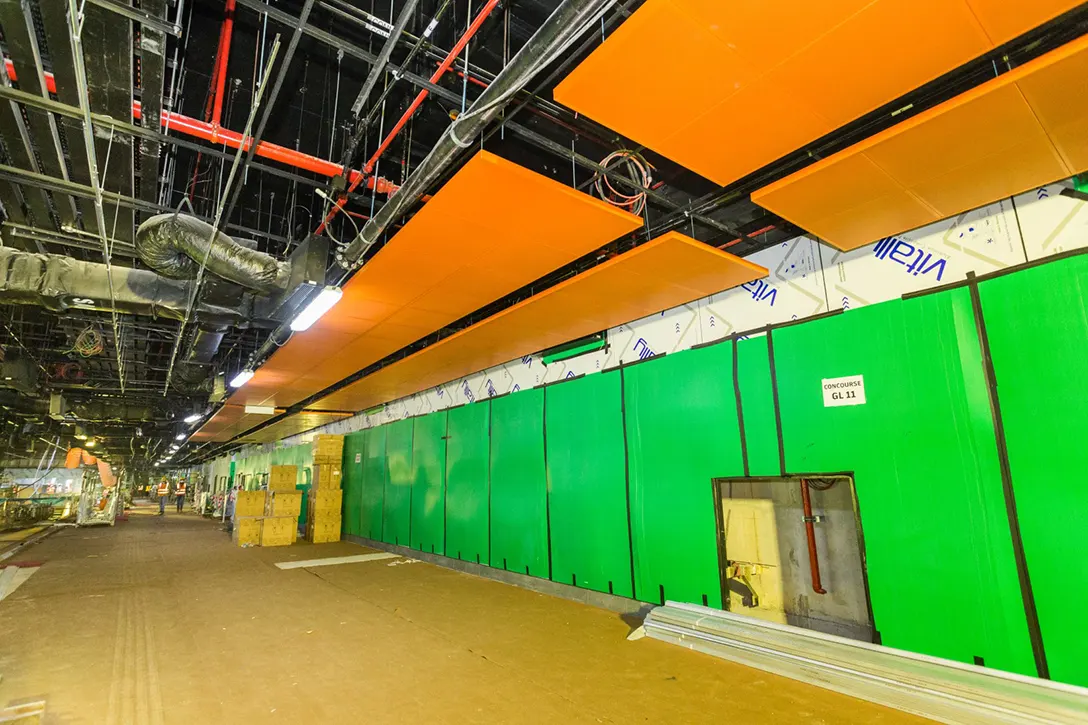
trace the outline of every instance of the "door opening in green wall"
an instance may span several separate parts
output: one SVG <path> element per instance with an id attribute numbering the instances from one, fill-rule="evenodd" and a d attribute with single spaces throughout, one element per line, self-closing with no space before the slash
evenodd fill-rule
<path id="1" fill-rule="evenodd" d="M 864 548 L 853 481 L 851 477 L 839 474 L 825 477 L 749 477 L 713 479 L 723 607 L 735 613 L 869 642 L 876 641 L 867 585 Z"/>

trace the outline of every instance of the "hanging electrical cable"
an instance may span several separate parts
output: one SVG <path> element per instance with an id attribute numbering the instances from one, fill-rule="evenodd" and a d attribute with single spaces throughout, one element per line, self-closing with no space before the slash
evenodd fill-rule
<path id="1" fill-rule="evenodd" d="M 600 166 L 608 171 L 611 165 L 620 169 L 643 190 L 632 193 L 621 192 L 614 187 L 606 173 L 597 174 L 594 184 L 596 191 L 601 198 L 636 215 L 641 215 L 646 203 L 646 189 L 649 189 L 652 182 L 652 172 L 654 168 L 638 151 L 623 149 L 611 153 L 600 161 Z"/>

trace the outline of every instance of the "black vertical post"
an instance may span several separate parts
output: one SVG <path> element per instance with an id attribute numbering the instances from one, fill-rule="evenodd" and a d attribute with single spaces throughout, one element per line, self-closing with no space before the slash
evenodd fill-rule
<path id="1" fill-rule="evenodd" d="M 1036 605 L 1024 549 L 1018 516 L 998 391 L 996 375 L 992 359 L 977 280 L 973 271 L 967 274 L 971 302 L 981 354 L 997 447 L 1001 480 L 1014 557 L 1028 631 L 1037 672 L 1040 678 L 1049 679 L 1049 673 Z"/>

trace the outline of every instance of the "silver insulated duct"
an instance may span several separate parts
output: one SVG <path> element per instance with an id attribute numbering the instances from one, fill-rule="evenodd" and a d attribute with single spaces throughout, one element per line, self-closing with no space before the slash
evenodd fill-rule
<path id="1" fill-rule="evenodd" d="M 176 279 L 196 279 L 201 263 L 207 260 L 207 271 L 221 278 L 262 293 L 271 293 L 285 290 L 289 284 L 290 264 L 278 261 L 270 255 L 248 248 L 225 234 L 216 233 L 213 240 L 213 227 L 204 221 L 188 215 L 169 213 L 153 216 L 142 223 L 137 231 L 135 244 L 138 255 L 150 267 L 164 276 Z"/>
<path id="2" fill-rule="evenodd" d="M 109 310 L 111 306 L 111 294 L 105 264 L 82 261 L 63 256 L 31 253 L 0 246 L 0 303 L 34 305 L 58 312 L 73 308 Z M 179 320 L 183 318 L 193 282 L 167 279 L 151 271 L 114 266 L 112 270 L 114 308 L 120 313 Z M 231 304 L 216 304 L 206 299 L 198 299 L 193 307 L 193 316 L 204 325 L 245 325 L 254 321 L 253 301 L 251 295 L 243 295 Z"/>

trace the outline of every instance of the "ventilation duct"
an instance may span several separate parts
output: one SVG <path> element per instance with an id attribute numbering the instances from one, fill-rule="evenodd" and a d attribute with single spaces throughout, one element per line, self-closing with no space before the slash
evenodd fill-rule
<path id="1" fill-rule="evenodd" d="M 206 259 L 208 272 L 244 287 L 266 294 L 285 290 L 289 283 L 290 265 L 264 253 L 248 248 L 225 234 L 218 233 L 212 238 L 213 227 L 202 220 L 186 215 L 169 213 L 153 216 L 142 223 L 137 231 L 135 243 L 137 254 L 148 266 L 165 276 L 174 279 L 196 279 L 201 264 Z"/>
<path id="2" fill-rule="evenodd" d="M 0 303 L 36 305 L 60 313 L 73 309 L 111 310 L 111 292 L 105 264 L 80 261 L 64 256 L 29 253 L 6 247 L 0 247 Z M 138 270 L 114 265 L 112 269 L 114 306 L 119 313 L 144 315 L 157 318 L 179 320 L 183 318 L 193 282 L 167 279 L 149 270 Z M 254 313 L 252 295 L 233 295 L 232 305 L 215 304 L 205 299 L 198 300 L 193 306 L 192 319 L 215 326 L 246 325 L 264 317 Z"/>

